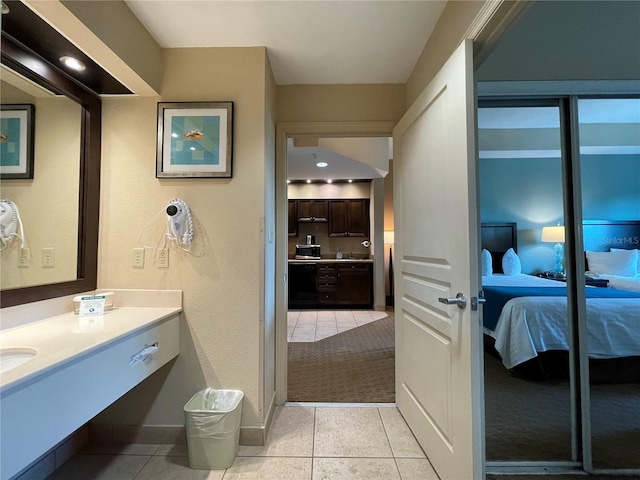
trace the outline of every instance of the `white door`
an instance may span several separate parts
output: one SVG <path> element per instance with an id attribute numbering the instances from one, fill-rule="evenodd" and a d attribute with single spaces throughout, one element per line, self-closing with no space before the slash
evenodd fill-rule
<path id="1" fill-rule="evenodd" d="M 471 296 L 477 296 L 479 291 L 475 157 L 475 105 L 473 83 L 472 43 L 469 39 L 459 47 L 406 113 L 394 130 L 394 191 L 396 246 L 396 400 L 398 407 L 442 480 L 468 480 L 482 478 L 483 440 L 482 426 L 481 339 L 478 312 L 471 309 Z M 454 298 L 460 292 L 468 299 L 466 308 L 441 303 L 438 298 Z"/>

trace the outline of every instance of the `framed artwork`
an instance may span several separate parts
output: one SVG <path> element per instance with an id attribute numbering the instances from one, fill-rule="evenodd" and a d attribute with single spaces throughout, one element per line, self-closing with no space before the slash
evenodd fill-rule
<path id="1" fill-rule="evenodd" d="M 30 104 L 2 104 L 0 112 L 0 179 L 33 179 L 34 175 L 34 129 L 35 107 Z"/>
<path id="2" fill-rule="evenodd" d="M 190 177 L 211 178 L 232 178 L 233 122 L 233 102 L 189 102 L 173 103 L 159 102 L 158 107 L 158 120 L 156 178 L 186 178 Z"/>

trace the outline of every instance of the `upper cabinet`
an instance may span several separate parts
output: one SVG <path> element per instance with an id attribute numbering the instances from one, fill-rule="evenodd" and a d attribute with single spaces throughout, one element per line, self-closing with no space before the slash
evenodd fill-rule
<path id="1" fill-rule="evenodd" d="M 328 200 L 329 216 L 329 220 L 328 229 L 329 237 L 369 237 L 369 199 L 352 199 L 348 200 Z"/>
<path id="2" fill-rule="evenodd" d="M 288 200 L 288 237 L 297 237 L 298 235 L 297 207 L 297 200 Z"/>
<path id="3" fill-rule="evenodd" d="M 314 199 L 312 200 L 297 200 L 297 216 L 298 222 L 309 223 L 315 222 L 316 223 L 323 223 L 328 221 L 328 200 L 320 200 Z"/>

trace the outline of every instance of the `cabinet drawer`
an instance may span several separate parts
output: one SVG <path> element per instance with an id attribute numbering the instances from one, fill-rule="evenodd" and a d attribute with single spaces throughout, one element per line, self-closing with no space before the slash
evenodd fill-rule
<path id="1" fill-rule="evenodd" d="M 337 279 L 336 275 L 334 274 L 329 275 L 325 274 L 320 274 L 318 275 L 317 276 L 317 282 L 318 284 L 325 283 L 336 283 Z"/>
<path id="2" fill-rule="evenodd" d="M 333 283 L 321 283 L 323 284 L 318 283 L 317 286 L 317 291 L 321 292 L 332 291 L 336 291 L 336 284 L 335 282 Z"/>
<path id="3" fill-rule="evenodd" d="M 333 291 L 323 292 L 324 291 L 319 291 L 317 295 L 317 300 L 318 304 L 336 304 L 337 302 L 337 292 Z"/>
<path id="4" fill-rule="evenodd" d="M 336 267 L 332 265 L 324 264 L 317 264 L 317 273 L 321 273 L 325 274 L 327 273 L 331 273 L 335 274 L 336 270 Z"/>
<path id="5" fill-rule="evenodd" d="M 366 264 L 348 264 L 344 265 L 340 265 L 338 268 L 338 273 L 340 274 L 352 272 L 369 272 L 370 268 L 370 266 Z"/>

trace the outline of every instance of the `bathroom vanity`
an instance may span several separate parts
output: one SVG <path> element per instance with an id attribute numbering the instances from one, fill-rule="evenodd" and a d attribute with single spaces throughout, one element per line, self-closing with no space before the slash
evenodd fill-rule
<path id="1" fill-rule="evenodd" d="M 81 317 L 73 313 L 73 296 L 3 309 L 2 332 L 0 339 L 0 367 L 4 370 L 0 378 L 1 466 L 0 478 L 7 479 L 14 476 L 139 383 L 179 354 L 179 326 L 181 307 L 181 291 L 149 291 L 113 290 L 115 294 L 115 307 L 99 316 Z M 61 302 L 67 302 L 66 312 L 51 316 L 45 314 L 60 308 Z M 21 318 L 28 318 L 27 323 L 21 324 Z"/>

